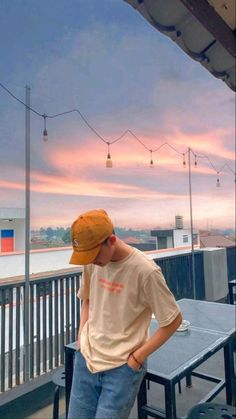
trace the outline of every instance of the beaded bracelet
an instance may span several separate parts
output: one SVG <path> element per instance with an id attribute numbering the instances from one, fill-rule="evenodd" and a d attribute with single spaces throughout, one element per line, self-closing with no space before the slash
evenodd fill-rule
<path id="1" fill-rule="evenodd" d="M 136 358 L 133 353 L 130 354 L 134 360 L 139 366 L 141 369 L 142 367 L 142 363 L 139 362 Z"/>

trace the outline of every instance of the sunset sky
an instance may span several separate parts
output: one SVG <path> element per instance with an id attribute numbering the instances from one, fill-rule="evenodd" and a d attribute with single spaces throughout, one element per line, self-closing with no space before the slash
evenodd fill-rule
<path id="1" fill-rule="evenodd" d="M 105 168 L 107 145 L 92 132 L 76 112 L 47 121 L 49 139 L 48 143 L 42 142 L 43 119 L 31 112 L 31 227 L 69 226 L 80 213 L 93 208 L 103 208 L 107 210 L 116 225 L 122 227 L 146 228 L 173 226 L 175 215 L 183 215 L 185 227 L 189 227 L 188 169 L 183 167 L 183 154 L 189 146 L 196 154 L 207 156 L 218 171 L 227 163 L 220 177 L 221 188 L 216 188 L 216 174 L 206 158 L 199 159 L 197 168 L 192 164 L 192 183 L 194 228 L 233 228 L 235 217 L 234 175 L 228 168 L 234 169 L 235 145 L 234 94 L 222 81 L 215 78 L 198 63 L 191 59 L 170 40 L 152 27 L 138 13 L 122 0 L 23 0 L 2 0 L 0 24 L 0 82 L 19 98 L 25 101 L 25 85 L 31 86 L 31 106 L 40 113 L 51 115 L 78 108 L 97 132 L 107 141 L 111 142 L 129 129 L 150 149 L 155 149 L 167 141 L 178 153 L 166 145 L 153 155 L 154 167 L 149 168 L 150 154 L 130 133 L 110 147 L 113 169 Z M 0 88 L 0 207 L 24 207 L 25 175 L 24 163 L 25 131 L 25 108 Z"/>

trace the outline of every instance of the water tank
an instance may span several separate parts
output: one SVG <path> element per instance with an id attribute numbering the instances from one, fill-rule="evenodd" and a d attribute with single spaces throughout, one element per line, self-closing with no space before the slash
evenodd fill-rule
<path id="1" fill-rule="evenodd" d="M 183 216 L 177 215 L 175 217 L 175 223 L 176 229 L 183 229 Z"/>

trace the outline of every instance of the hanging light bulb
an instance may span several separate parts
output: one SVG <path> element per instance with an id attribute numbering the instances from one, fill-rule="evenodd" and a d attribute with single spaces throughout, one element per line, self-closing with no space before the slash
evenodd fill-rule
<path id="1" fill-rule="evenodd" d="M 221 186 L 219 178 L 219 172 L 217 172 L 217 176 L 216 187 L 220 187 Z"/>
<path id="2" fill-rule="evenodd" d="M 195 159 L 194 166 L 197 167 L 197 155 L 196 154 L 194 155 Z"/>
<path id="3" fill-rule="evenodd" d="M 44 124 L 43 137 L 43 141 L 46 142 L 48 141 L 48 135 L 46 127 L 46 114 L 43 115 L 44 120 Z"/>
<path id="4" fill-rule="evenodd" d="M 150 168 L 153 168 L 154 164 L 152 157 L 152 150 L 150 150 Z"/>
<path id="5" fill-rule="evenodd" d="M 106 163 L 106 168 L 112 168 L 113 164 L 112 163 L 110 152 L 110 144 L 111 143 L 107 142 L 108 147 L 108 151 Z"/>
<path id="6" fill-rule="evenodd" d="M 48 134 L 46 129 L 44 129 L 43 134 L 43 141 L 46 142 L 48 141 Z"/>
<path id="7" fill-rule="evenodd" d="M 184 152 L 183 155 L 183 167 L 186 168 L 185 154 Z"/>

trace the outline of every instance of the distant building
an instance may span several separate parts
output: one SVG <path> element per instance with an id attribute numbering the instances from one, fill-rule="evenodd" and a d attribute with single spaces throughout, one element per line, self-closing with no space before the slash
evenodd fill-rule
<path id="1" fill-rule="evenodd" d="M 132 243 L 128 243 L 129 245 L 138 249 L 144 252 L 145 251 L 149 251 L 156 250 L 156 244 L 152 242 L 146 243 L 148 242 L 138 243 L 134 243 L 130 242 Z"/>
<path id="2" fill-rule="evenodd" d="M 200 246 L 201 248 L 212 247 L 218 248 L 219 247 L 224 247 L 226 248 L 235 246 L 235 242 L 232 240 L 222 235 L 214 235 L 202 236 L 201 234 L 200 239 Z"/>
<path id="3" fill-rule="evenodd" d="M 149 251 L 156 250 L 156 242 L 155 238 L 149 237 L 146 234 L 142 236 L 144 237 L 139 236 L 139 237 L 130 236 L 125 238 L 123 238 L 123 241 L 132 247 L 136 248 L 142 251 Z"/>
<path id="4" fill-rule="evenodd" d="M 156 249 L 161 249 L 191 246 L 192 245 L 191 234 L 191 230 L 183 228 L 183 216 L 175 216 L 175 229 L 169 229 L 151 230 L 151 236 L 156 237 Z M 195 231 L 193 237 L 194 245 L 199 245 L 199 233 Z"/>
<path id="5" fill-rule="evenodd" d="M 19 251 L 23 251 L 25 244 L 25 212 L 23 208 L 0 208 L 0 253 L 12 252 Z"/>

